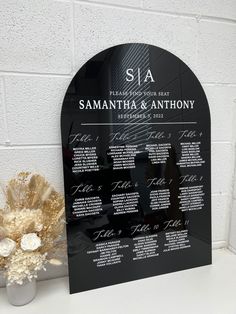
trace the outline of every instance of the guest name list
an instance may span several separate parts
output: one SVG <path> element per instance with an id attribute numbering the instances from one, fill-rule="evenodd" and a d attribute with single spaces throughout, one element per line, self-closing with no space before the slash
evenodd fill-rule
<path id="1" fill-rule="evenodd" d="M 168 52 L 159 48 L 143 44 L 127 44 L 111 48 L 99 54 L 86 63 L 72 81 L 65 97 L 62 110 L 62 136 L 66 207 L 70 289 L 71 293 L 178 270 L 209 264 L 211 259 L 210 170 L 210 121 L 208 104 L 202 87 L 190 69 L 180 60 Z"/>

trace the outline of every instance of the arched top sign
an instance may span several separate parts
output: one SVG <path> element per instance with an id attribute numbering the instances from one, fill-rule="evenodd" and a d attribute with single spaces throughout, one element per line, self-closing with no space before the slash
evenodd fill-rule
<path id="1" fill-rule="evenodd" d="M 210 116 L 208 103 L 202 86 L 190 68 L 181 60 L 166 50 L 146 44 L 131 43 L 114 46 L 99 53 L 84 64 L 71 81 L 63 102 L 61 122 L 68 243 L 70 289 L 71 293 L 207 264 L 211 263 L 211 205 L 210 164 Z"/>

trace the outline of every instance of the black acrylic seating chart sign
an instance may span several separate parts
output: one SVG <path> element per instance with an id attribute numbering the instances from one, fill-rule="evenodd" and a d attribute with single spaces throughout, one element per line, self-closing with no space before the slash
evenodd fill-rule
<path id="1" fill-rule="evenodd" d="M 65 96 L 62 109 L 61 122 L 68 247 L 70 292 L 73 293 L 161 274 L 209 264 L 211 263 L 211 198 L 210 169 L 210 115 L 206 96 L 197 78 L 184 62 L 169 52 L 154 46 L 143 44 L 123 44 L 103 51 L 92 58 L 79 70 L 71 82 Z"/>

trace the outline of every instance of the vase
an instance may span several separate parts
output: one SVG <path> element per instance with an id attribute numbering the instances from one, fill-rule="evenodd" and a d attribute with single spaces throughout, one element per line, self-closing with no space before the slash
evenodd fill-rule
<path id="1" fill-rule="evenodd" d="M 6 286 L 8 301 L 13 305 L 17 306 L 21 306 L 27 304 L 33 300 L 36 294 L 36 279 L 32 279 L 30 282 L 27 278 L 21 285 L 16 283 L 12 284 Z"/>

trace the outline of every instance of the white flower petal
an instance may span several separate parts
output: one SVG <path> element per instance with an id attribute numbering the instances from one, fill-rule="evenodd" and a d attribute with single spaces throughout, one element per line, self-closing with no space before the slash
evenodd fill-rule
<path id="1" fill-rule="evenodd" d="M 40 237 L 38 237 L 36 233 L 30 233 L 23 235 L 23 237 L 21 239 L 21 246 L 22 250 L 27 251 L 33 251 L 37 249 L 41 246 L 41 241 Z"/>
<path id="2" fill-rule="evenodd" d="M 16 246 L 16 245 L 15 241 L 9 238 L 5 238 L 1 240 L 0 241 L 0 256 L 3 257 L 7 257 L 15 250 Z"/>

